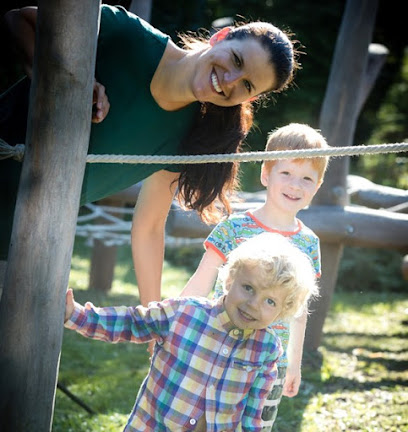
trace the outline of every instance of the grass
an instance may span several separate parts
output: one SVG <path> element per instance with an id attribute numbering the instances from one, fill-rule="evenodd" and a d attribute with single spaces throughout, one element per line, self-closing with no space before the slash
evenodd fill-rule
<path id="1" fill-rule="evenodd" d="M 408 431 L 408 299 L 404 293 L 365 292 L 335 294 L 329 315 L 325 323 L 322 345 L 317 352 L 305 354 L 302 385 L 299 395 L 291 399 L 283 398 L 274 431 L 279 432 L 362 431 L 366 432 L 395 431 L 401 432 Z M 90 415 L 61 391 L 57 391 L 53 427 L 53 432 L 83 432 L 118 431 L 123 429 L 141 383 L 148 370 L 149 362 L 145 345 L 122 344 L 114 345 L 89 340 L 65 329 L 59 376 L 59 381 L 97 413 Z M 87 290 L 89 261 L 81 246 L 74 252 L 70 282 L 79 303 L 89 300 L 99 305 L 137 304 L 137 290 L 130 261 L 130 250 L 126 247 L 120 247 L 113 288 L 107 295 Z M 177 294 L 191 274 L 191 270 L 166 262 L 163 277 L 164 296 Z M 196 262 L 193 258 L 183 257 L 183 261 Z"/>

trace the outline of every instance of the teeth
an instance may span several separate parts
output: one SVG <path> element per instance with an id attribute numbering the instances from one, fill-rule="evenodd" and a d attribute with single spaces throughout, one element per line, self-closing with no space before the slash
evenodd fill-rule
<path id="1" fill-rule="evenodd" d="M 217 92 L 218 93 L 222 93 L 222 90 L 219 84 L 217 77 L 215 73 L 212 73 L 211 76 L 211 80 L 214 88 Z"/>
<path id="2" fill-rule="evenodd" d="M 255 318 L 253 318 L 253 317 L 242 310 L 241 309 L 241 313 L 246 319 L 251 320 L 255 320 Z"/>

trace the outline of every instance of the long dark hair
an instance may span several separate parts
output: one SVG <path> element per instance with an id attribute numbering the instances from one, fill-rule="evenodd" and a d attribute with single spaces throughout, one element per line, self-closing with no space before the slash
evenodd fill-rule
<path id="1" fill-rule="evenodd" d="M 253 111 L 251 102 L 246 102 L 239 105 L 228 107 L 222 107 L 209 103 L 203 103 L 201 111 L 197 116 L 189 132 L 182 142 L 183 153 L 191 155 L 210 154 L 220 154 L 237 153 L 241 151 L 243 142 L 250 130 L 253 122 Z M 239 162 L 186 164 L 182 168 L 178 183 L 179 198 L 184 207 L 198 211 L 203 221 L 210 223 L 216 223 L 223 213 L 217 206 L 217 201 L 223 205 L 226 211 L 230 213 L 230 196 L 239 186 L 238 174 Z"/>
<path id="2" fill-rule="evenodd" d="M 182 151 L 188 155 L 237 153 L 241 151 L 242 145 L 252 126 L 253 120 L 253 108 L 251 102 L 245 102 L 239 105 L 230 107 L 222 107 L 207 103 L 202 103 L 202 108 L 186 137 L 182 140 Z M 225 163 L 187 164 L 183 166 L 178 182 L 178 196 L 180 201 L 186 208 L 198 211 L 203 221 L 210 223 L 217 222 L 222 213 L 217 204 L 221 203 L 230 214 L 230 198 L 239 185 L 238 174 L 239 164 L 235 162 Z M 285 89 L 293 80 L 294 72 L 299 66 L 296 59 L 298 53 L 294 48 L 294 43 L 288 37 L 292 36 L 269 23 L 260 22 L 245 23 L 231 29 L 225 39 L 236 39 L 254 38 L 259 41 L 268 53 L 270 63 L 274 68 L 277 81 L 271 92 L 279 92 Z M 189 50 L 203 49 L 208 48 L 208 40 L 202 38 L 184 34 L 179 36 L 185 48 Z"/>

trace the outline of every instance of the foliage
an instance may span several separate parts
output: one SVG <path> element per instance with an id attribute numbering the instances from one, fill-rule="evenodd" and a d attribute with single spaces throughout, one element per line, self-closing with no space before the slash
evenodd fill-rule
<path id="1" fill-rule="evenodd" d="M 346 247 L 340 264 L 336 289 L 339 291 L 357 292 L 362 293 L 373 291 L 378 293 L 387 292 L 405 292 L 407 288 L 407 281 L 403 280 L 401 268 L 403 254 L 399 251 L 379 249 L 371 249 Z"/>
<path id="2" fill-rule="evenodd" d="M 402 95 L 407 95 L 408 89 L 408 45 L 403 52 L 403 61 L 401 67 L 397 74 L 398 79 L 391 85 L 385 95 L 382 103 L 376 112 L 372 113 L 369 106 L 367 113 L 367 121 L 372 122 L 372 134 L 368 141 L 369 144 L 376 144 L 390 142 L 403 142 L 408 140 L 407 120 L 408 116 L 408 99 Z M 408 153 L 399 153 L 359 158 L 353 170 L 363 172 L 365 176 L 374 182 L 404 189 L 408 189 Z"/>

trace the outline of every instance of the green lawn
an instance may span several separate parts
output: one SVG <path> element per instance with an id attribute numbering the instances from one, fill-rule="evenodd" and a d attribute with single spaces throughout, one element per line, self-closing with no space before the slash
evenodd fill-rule
<path id="1" fill-rule="evenodd" d="M 370 291 L 356 294 L 336 293 L 325 327 L 322 345 L 317 352 L 304 356 L 303 379 L 300 394 L 292 399 L 284 398 L 281 403 L 275 430 L 279 432 L 358 431 L 376 432 L 389 431 L 408 432 L 408 297 L 402 293 L 378 294 Z M 65 330 L 60 368 L 59 381 L 97 413 L 90 415 L 61 391 L 57 390 L 53 432 L 93 432 L 122 430 L 135 399 L 140 384 L 147 372 L 149 363 L 145 345 L 118 344 L 114 345 L 88 340 L 73 332 Z M 120 248 L 113 289 L 108 295 L 86 290 L 89 262 L 84 255 L 74 254 L 70 282 L 74 290 L 76 299 L 81 302 L 89 300 L 99 305 L 137 304 L 137 293 L 129 257 L 130 249 Z M 163 278 L 164 296 L 174 295 L 180 290 L 190 275 L 191 270 L 172 266 L 166 262 Z"/>

